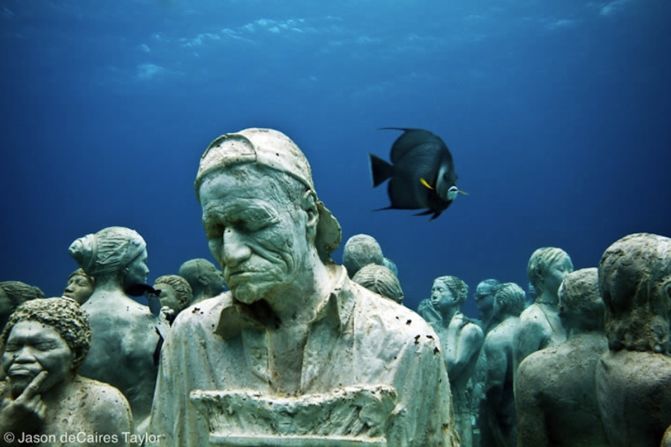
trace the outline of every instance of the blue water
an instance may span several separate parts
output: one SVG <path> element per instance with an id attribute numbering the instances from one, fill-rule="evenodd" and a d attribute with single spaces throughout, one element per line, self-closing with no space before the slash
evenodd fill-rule
<path id="1" fill-rule="evenodd" d="M 463 278 L 474 289 L 478 281 L 489 276 L 526 285 L 526 261 L 535 247 L 560 246 L 571 255 L 576 268 L 595 266 L 606 246 L 625 234 L 642 231 L 671 236 L 671 4 L 666 0 L 633 0 L 550 2 L 538 0 L 477 1 L 473 0 L 217 1 L 0 1 L 0 118 L 0 202 L 3 212 L 0 236 L 0 280 L 21 280 L 41 287 L 49 295 L 60 295 L 68 274 L 76 267 L 66 248 L 75 238 L 113 224 L 136 228 L 148 242 L 150 278 L 176 271 L 181 262 L 192 257 L 209 257 L 192 184 L 201 151 L 218 134 L 253 126 L 278 128 L 293 138 L 310 158 L 319 196 L 341 221 L 345 239 L 358 232 L 376 236 L 386 255 L 397 263 L 410 308 L 427 296 L 434 276 L 449 274 Z M 371 212 L 388 204 L 385 187 L 372 189 L 368 168 L 368 152 L 387 158 L 396 133 L 376 129 L 386 126 L 422 127 L 440 134 L 453 152 L 460 185 L 471 196 L 460 198 L 435 222 L 400 211 Z"/>

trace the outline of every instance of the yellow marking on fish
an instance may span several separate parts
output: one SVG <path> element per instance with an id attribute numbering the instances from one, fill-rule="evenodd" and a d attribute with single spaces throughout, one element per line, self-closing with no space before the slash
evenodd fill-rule
<path id="1" fill-rule="evenodd" d="M 425 187 L 430 190 L 434 190 L 434 189 L 424 178 L 420 178 L 420 183 Z"/>

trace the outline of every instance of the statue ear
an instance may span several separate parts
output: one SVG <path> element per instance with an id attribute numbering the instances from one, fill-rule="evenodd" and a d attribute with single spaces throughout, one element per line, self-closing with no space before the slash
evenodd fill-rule
<path id="1" fill-rule="evenodd" d="M 307 215 L 307 223 L 308 227 L 316 229 L 319 219 L 319 213 L 317 205 L 317 200 L 315 194 L 312 190 L 308 190 L 303 194 L 301 206 Z"/>

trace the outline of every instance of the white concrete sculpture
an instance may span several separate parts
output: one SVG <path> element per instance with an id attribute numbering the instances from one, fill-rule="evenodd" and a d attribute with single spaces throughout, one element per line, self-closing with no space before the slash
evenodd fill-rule
<path id="1" fill-rule="evenodd" d="M 286 445 L 334 445 L 332 436 L 340 436 L 370 417 L 355 413 L 356 403 L 378 395 L 362 407 L 371 411 L 376 428 L 353 437 L 358 442 L 385 442 L 390 446 L 426 447 L 456 446 L 449 384 L 435 333 L 417 314 L 350 281 L 344 268 L 333 264 L 329 257 L 340 241 L 340 224 L 316 195 L 308 162 L 297 146 L 282 133 L 267 129 L 249 129 L 221 136 L 211 143 L 202 156 L 195 184 L 211 253 L 220 263 L 230 291 L 188 307 L 176 319 L 161 354 L 161 362 L 151 421 L 151 433 L 160 436 L 159 446 L 199 447 L 218 444 L 222 418 L 237 417 L 221 410 L 229 405 L 250 405 L 280 425 L 245 426 L 249 414 L 237 413 L 241 419 L 230 427 L 238 436 L 273 440 L 241 445 L 276 445 L 277 437 L 300 430 L 300 435 L 320 438 Z M 325 434 L 317 426 L 305 427 L 282 414 L 272 414 L 271 406 L 299 414 L 315 399 L 322 403 L 313 410 L 325 417 L 333 411 L 344 412 L 339 424 L 324 423 Z M 351 393 L 352 386 L 364 394 Z M 345 419 L 355 417 L 351 426 Z M 391 411 L 381 411 L 393 403 Z M 196 406 L 209 416 L 205 419 Z"/>

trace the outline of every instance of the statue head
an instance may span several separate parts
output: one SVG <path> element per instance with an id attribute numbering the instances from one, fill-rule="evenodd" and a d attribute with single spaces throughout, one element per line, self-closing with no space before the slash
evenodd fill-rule
<path id="1" fill-rule="evenodd" d="M 74 241 L 69 248 L 69 252 L 87 274 L 94 277 L 99 282 L 104 278 L 115 277 L 125 286 L 145 283 L 149 271 L 146 265 L 147 257 L 146 242 L 135 230 L 123 227 L 107 227 L 94 234 L 89 234 Z"/>
<path id="2" fill-rule="evenodd" d="M 647 233 L 637 233 L 623 237 L 607 248 L 600 260 L 598 271 L 600 289 L 606 309 L 605 316 L 605 328 L 611 350 L 629 350 L 667 353 L 669 340 L 669 312 L 671 308 L 671 238 Z"/>
<path id="3" fill-rule="evenodd" d="M 523 289 L 515 283 L 511 282 L 498 284 L 494 291 L 494 297 L 495 303 L 494 308 L 494 312 L 497 319 L 501 320 L 508 316 L 519 316 L 524 308 L 525 293 Z"/>
<path id="4" fill-rule="evenodd" d="M 203 297 L 209 298 L 217 295 L 225 290 L 225 285 L 223 273 L 216 268 L 211 262 L 203 258 L 196 258 L 183 262 L 179 269 L 178 275 L 186 280 L 189 284 L 192 291 L 193 297 L 197 299 Z"/>
<path id="5" fill-rule="evenodd" d="M 533 252 L 528 262 L 527 272 L 529 280 L 536 292 L 538 299 L 545 293 L 555 296 L 563 279 L 569 272 L 573 271 L 573 265 L 569 256 L 564 250 L 554 247 L 545 247 L 537 249 Z"/>
<path id="6" fill-rule="evenodd" d="M 192 290 L 188 282 L 180 276 L 176 275 L 164 275 L 156 278 L 153 288 L 160 291 L 159 299 L 162 306 L 166 306 L 178 313 L 189 305 L 192 299 Z"/>
<path id="7" fill-rule="evenodd" d="M 500 284 L 498 280 L 494 279 L 485 279 L 479 283 L 476 287 L 474 298 L 480 317 L 484 320 L 489 320 L 493 314 L 494 308 L 494 296 L 497 286 Z"/>
<path id="8" fill-rule="evenodd" d="M 604 323 L 604 305 L 599 288 L 597 268 L 586 268 L 577 270 L 566 275 L 559 289 L 559 314 L 563 324 L 567 330 L 577 329 L 583 331 L 602 331 Z"/>
<path id="9" fill-rule="evenodd" d="M 431 291 L 431 301 L 434 308 L 440 312 L 444 312 L 453 307 L 460 307 L 467 297 L 469 288 L 467 284 L 462 280 L 455 276 L 441 276 L 434 279 Z"/>
<path id="10" fill-rule="evenodd" d="M 46 391 L 69 376 L 75 374 L 89 350 L 91 333 L 87 317 L 75 300 L 68 298 L 31 299 L 19 306 L 11 316 L 0 337 L 2 345 L 2 364 L 11 384 L 12 392 L 16 397 L 41 371 L 47 371 L 48 375 L 41 386 L 41 390 Z"/>
<path id="11" fill-rule="evenodd" d="M 382 296 L 390 299 L 398 303 L 402 303 L 404 296 L 400 283 L 396 275 L 391 270 L 384 266 L 375 264 L 368 264 L 358 270 L 352 279 L 353 281 Z"/>
<path id="12" fill-rule="evenodd" d="M 383 265 L 389 269 L 391 271 L 398 277 L 398 268 L 394 261 L 386 257 L 383 257 Z"/>
<path id="13" fill-rule="evenodd" d="M 71 273 L 69 277 L 62 296 L 71 298 L 78 302 L 80 305 L 86 302 L 93 292 L 95 284 L 94 278 L 89 275 L 80 267 Z"/>
<path id="14" fill-rule="evenodd" d="M 44 298 L 44 294 L 40 288 L 18 281 L 2 281 L 0 284 L 0 330 L 2 328 L 9 317 L 18 306 L 29 300 L 40 298 Z"/>
<path id="15" fill-rule="evenodd" d="M 317 262 L 328 263 L 332 252 L 338 245 L 341 233 L 337 220 L 318 198 L 312 181 L 311 170 L 306 158 L 294 142 L 280 132 L 268 129 L 246 129 L 236 133 L 223 135 L 213 141 L 202 155 L 195 183 L 196 193 L 203 212 L 202 217 L 210 249 L 214 257 L 221 264 L 226 282 L 237 300 L 250 303 L 266 298 L 281 297 L 284 291 L 296 286 L 298 278 L 312 271 Z"/>
<path id="16" fill-rule="evenodd" d="M 348 239 L 343 249 L 343 264 L 347 270 L 349 276 L 353 277 L 360 269 L 366 265 L 371 264 L 383 265 L 384 261 L 382 250 L 378 242 L 372 236 L 365 234 L 357 234 Z"/>

